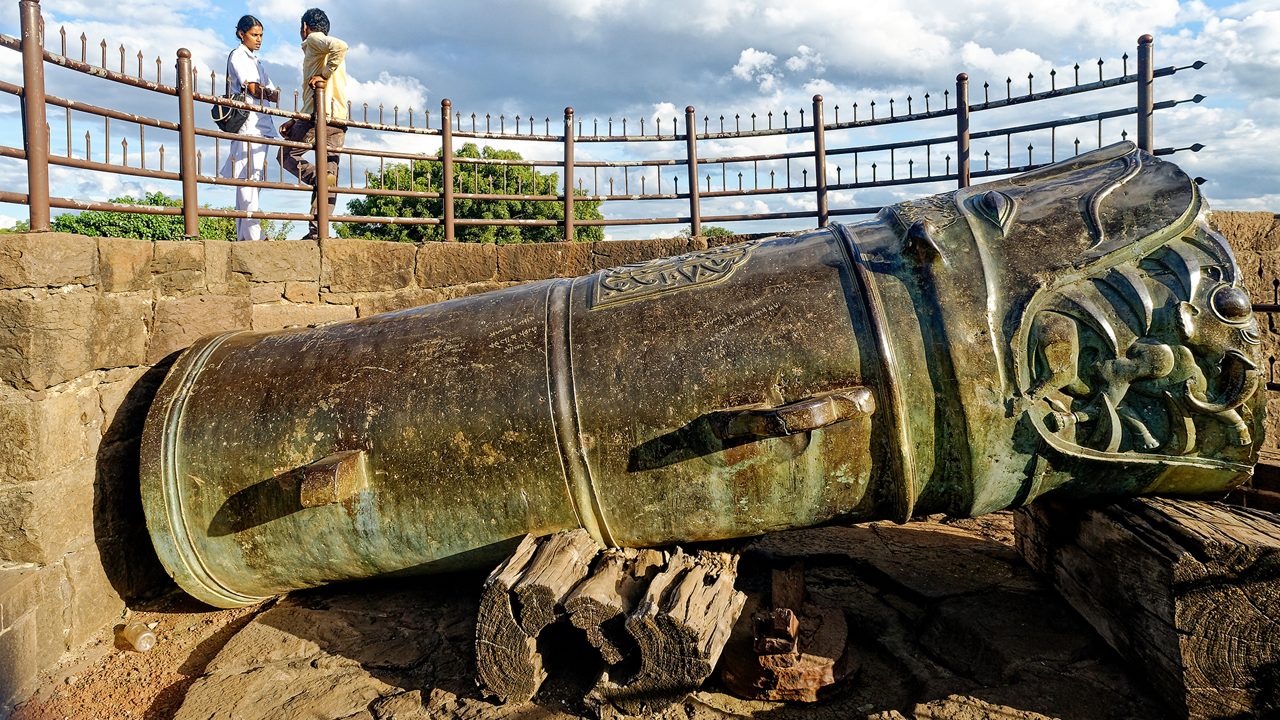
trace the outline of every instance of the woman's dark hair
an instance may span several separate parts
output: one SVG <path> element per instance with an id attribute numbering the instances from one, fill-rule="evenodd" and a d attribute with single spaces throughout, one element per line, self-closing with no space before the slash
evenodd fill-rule
<path id="1" fill-rule="evenodd" d="M 252 15 L 244 15 L 239 20 L 236 26 L 236 35 L 239 37 L 253 28 L 263 26 L 262 22 Z"/>
<path id="2" fill-rule="evenodd" d="M 330 25 L 329 20 L 324 11 L 317 8 L 310 8 L 302 15 L 301 22 L 313 31 L 328 34 L 330 30 Z"/>

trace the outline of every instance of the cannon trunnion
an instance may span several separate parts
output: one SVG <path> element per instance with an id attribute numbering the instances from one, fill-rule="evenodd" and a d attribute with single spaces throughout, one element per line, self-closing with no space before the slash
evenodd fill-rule
<path id="1" fill-rule="evenodd" d="M 183 588 L 210 604 L 233 607 L 296 588 L 393 573 L 443 570 L 497 560 L 523 535 L 583 527 L 604 545 L 639 546 L 743 536 L 839 520 L 898 519 L 935 511 L 965 516 L 1018 505 L 1046 492 L 1080 496 L 1224 491 L 1248 478 L 1262 436 L 1257 327 L 1226 244 L 1203 223 L 1203 200 L 1185 173 L 1124 143 L 1007 180 L 892 206 L 870 221 L 733 245 L 311 329 L 232 333 L 203 339 L 178 357 L 151 410 L 143 443 L 142 490 L 149 529 L 161 559 Z"/>

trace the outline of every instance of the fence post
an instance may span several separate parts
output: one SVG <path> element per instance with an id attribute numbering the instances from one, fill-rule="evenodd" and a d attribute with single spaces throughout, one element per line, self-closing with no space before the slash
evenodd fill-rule
<path id="1" fill-rule="evenodd" d="M 50 230 L 49 185 L 48 161 L 49 155 L 49 134 L 47 129 L 43 64 L 42 27 L 39 0 L 20 0 L 21 28 L 20 32 L 24 83 L 22 98 L 25 152 L 27 166 L 29 219 L 31 232 L 43 232 Z"/>
<path id="2" fill-rule="evenodd" d="M 196 165 L 196 149 L 192 67 L 190 50 L 182 48 L 177 51 L 177 83 L 179 106 L 180 178 L 181 177 L 184 224 L 184 235 L 189 238 L 196 238 L 199 234 L 199 225 L 197 187 L 197 177 L 199 169 Z"/>
<path id="3" fill-rule="evenodd" d="M 690 237 L 696 237 L 701 236 L 700 198 L 698 183 L 698 163 L 696 143 L 696 130 L 695 107 L 689 104 L 686 108 L 685 118 L 686 122 L 686 137 L 689 190 L 690 220 Z"/>
<path id="4" fill-rule="evenodd" d="M 1149 34 L 1145 34 L 1138 39 L 1137 56 L 1137 141 L 1139 149 L 1153 153 L 1153 37 Z"/>
<path id="5" fill-rule="evenodd" d="M 817 94 L 813 96 L 813 124 L 815 167 L 815 187 L 818 217 L 818 227 L 826 227 L 829 222 L 828 193 L 825 165 L 826 161 L 823 95 Z"/>
<path id="6" fill-rule="evenodd" d="M 574 213 L 574 197 L 573 188 L 575 171 L 574 158 L 574 133 L 573 129 L 574 111 L 573 107 L 566 107 L 564 113 L 564 181 L 564 194 L 563 198 L 564 210 L 564 240 L 571 243 L 574 239 L 575 232 Z"/>
<path id="7" fill-rule="evenodd" d="M 968 77 L 966 73 L 959 73 L 956 78 L 957 155 L 957 180 L 959 188 L 966 188 L 971 184 L 970 165 L 970 117 L 969 108 Z"/>
<path id="8" fill-rule="evenodd" d="M 442 191 L 443 218 L 445 241 L 451 242 L 455 240 L 454 212 L 454 197 L 453 180 L 454 174 L 452 140 L 452 105 L 450 99 L 443 99 L 441 103 L 441 136 L 442 140 L 441 159 L 443 170 Z"/>
<path id="9" fill-rule="evenodd" d="M 329 210 L 328 202 L 331 190 L 328 184 L 328 147 L 327 143 L 328 129 L 327 95 L 324 81 L 322 79 L 313 90 L 314 122 L 314 136 L 315 168 L 314 191 L 316 200 L 315 219 L 317 226 L 317 238 L 322 240 L 328 238 Z"/>

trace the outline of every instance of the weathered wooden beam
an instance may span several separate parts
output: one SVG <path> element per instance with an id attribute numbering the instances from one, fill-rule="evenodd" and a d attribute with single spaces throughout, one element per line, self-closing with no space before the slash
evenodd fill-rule
<path id="1" fill-rule="evenodd" d="M 573 589 L 563 604 L 573 625 L 585 631 L 589 643 L 598 650 L 606 664 L 615 665 L 622 662 L 628 653 L 635 651 L 635 644 L 625 632 L 624 624 L 626 616 L 633 610 L 652 577 L 665 567 L 666 555 L 660 551 L 649 549 L 615 548 L 601 553 L 591 574 Z"/>
<path id="2" fill-rule="evenodd" d="M 547 676 L 536 648 L 536 639 L 521 627 L 513 606 L 511 589 L 519 581 L 537 550 L 538 542 L 533 536 L 526 536 L 513 554 L 490 574 L 484 586 L 477 617 L 475 650 L 478 681 L 485 693 L 497 697 L 503 702 L 526 701 L 532 698 Z"/>
<path id="3" fill-rule="evenodd" d="M 1015 523 L 1018 547 L 1026 561 L 1050 580 L 1061 594 L 1135 670 L 1146 677 L 1178 716 L 1190 718 L 1276 717 L 1280 710 L 1280 536 L 1280 515 L 1217 503 L 1134 498 L 1099 508 L 1076 508 L 1038 503 L 1018 511 Z"/>
<path id="4" fill-rule="evenodd" d="M 609 703 L 630 715 L 651 716 L 688 696 L 711 674 L 746 600 L 745 594 L 734 589 L 739 556 L 726 553 L 699 552 L 690 556 L 678 548 L 667 557 L 667 564 L 648 584 L 632 612 L 626 617 L 625 628 L 637 645 L 639 668 L 629 677 L 617 677 L 617 666 L 604 673 L 586 701 L 598 709 Z"/>

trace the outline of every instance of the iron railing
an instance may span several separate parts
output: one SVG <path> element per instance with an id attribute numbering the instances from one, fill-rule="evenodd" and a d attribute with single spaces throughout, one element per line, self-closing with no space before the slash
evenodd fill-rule
<path id="1" fill-rule="evenodd" d="M 445 98 L 436 117 L 407 108 L 407 125 L 401 123 L 401 108 L 393 107 L 391 123 L 380 105 L 373 121 L 366 103 L 358 120 L 351 105 L 345 125 L 351 137 L 382 136 L 385 141 L 439 143 L 438 152 L 404 152 L 356 147 L 343 147 L 349 178 L 332 191 L 357 196 L 387 195 L 441 201 L 439 217 L 328 216 L 326 183 L 319 183 L 317 213 L 249 212 L 201 207 L 201 186 L 253 185 L 269 189 L 311 192 L 310 186 L 285 181 L 282 169 L 276 181 L 253 182 L 216 177 L 223 143 L 243 139 L 197 123 L 196 104 L 237 104 L 218 96 L 217 74 L 210 73 L 208 94 L 196 89 L 200 79 L 187 49 L 178 50 L 173 86 L 164 84 L 162 60 L 155 59 L 155 81 L 144 78 L 147 62 L 139 51 L 136 74 L 129 74 L 127 50 L 120 46 L 118 71 L 104 39 L 99 64 L 90 64 L 88 37 L 80 35 L 79 60 L 68 55 L 66 28 L 61 29 L 58 53 L 47 47 L 38 0 L 20 0 L 21 38 L 0 35 L 0 46 L 23 53 L 23 86 L 0 82 L 0 91 L 21 99 L 25 147 L 0 146 L 0 156 L 26 161 L 27 193 L 0 191 L 0 202 L 27 204 L 32 231 L 49 230 L 51 208 L 183 215 L 186 235 L 197 236 L 199 217 L 244 217 L 317 222 L 323 238 L 330 222 L 441 225 L 445 240 L 454 240 L 458 226 L 560 226 L 564 239 L 573 239 L 577 227 L 682 224 L 698 235 L 705 223 L 814 218 L 823 227 L 832 217 L 873 213 L 880 208 L 831 202 L 832 192 L 945 182 L 964 188 L 975 179 L 1021 172 L 1058 161 L 1060 128 L 1097 128 L 1097 146 L 1103 145 L 1103 122 L 1135 116 L 1137 146 L 1158 155 L 1202 147 L 1155 148 L 1153 133 L 1154 111 L 1204 99 L 1154 101 L 1154 79 L 1205 65 L 1154 68 L 1151 35 L 1138 39 L 1134 72 L 1125 53 L 1121 75 L 1106 78 L 1103 59 L 1097 60 L 1097 79 L 1081 78 L 1081 65 L 1074 65 L 1072 81 L 1060 83 L 1055 69 L 1037 90 L 1034 74 L 1027 74 L 1026 93 L 1015 94 L 1011 76 L 1002 96 L 986 82 L 975 99 L 965 72 L 941 96 L 906 97 L 905 111 L 893 98 L 885 105 L 830 107 L 821 95 L 813 96 L 810 115 L 800 107 L 796 123 L 790 113 L 710 118 L 687 106 L 683 117 L 635 123 L 577 119 L 571 106 L 555 121 L 527 116 L 464 115 Z M 50 166 L 177 182 L 182 185 L 180 209 L 50 196 Z M 47 64 L 177 100 L 177 122 L 101 107 L 45 93 L 45 69 Z M 973 116 L 998 109 L 1094 92 L 1134 84 L 1137 102 L 1132 106 L 974 131 Z M 561 202 L 564 219 L 455 217 L 455 204 L 462 199 L 484 202 L 515 199 Z M 457 156 L 454 145 L 458 139 L 551 146 L 553 159 L 501 160 Z M 440 191 L 389 188 L 372 178 L 384 178 L 388 161 L 409 163 L 411 181 L 415 159 L 439 162 L 443 173 Z M 903 140 L 828 146 L 828 138 L 883 131 L 890 126 L 947 122 L 942 134 Z M 796 139 L 804 148 L 780 152 L 700 157 L 698 144 L 763 139 Z M 716 203 L 781 195 L 797 196 L 811 206 L 800 210 L 761 212 L 715 212 Z M 481 165 L 534 169 L 534 188 L 482 185 L 479 174 Z M 643 143 L 683 144 L 684 153 L 668 158 L 599 160 L 597 149 L 632 152 Z M 611 208 L 639 203 L 658 210 L 594 220 L 575 216 L 575 202 L 602 201 Z M 178 171 L 166 169 L 165 145 L 158 146 L 158 163 L 148 167 L 148 131 L 178 134 Z M 76 156 L 73 115 L 101 118 L 101 151 L 94 153 L 92 132 L 85 132 L 82 156 Z M 111 121 L 137 127 L 136 161 L 131 164 L 128 137 L 120 139 L 119 162 L 112 162 Z M 66 139 L 63 153 L 53 153 L 46 107 L 63 108 Z M 279 118 L 302 118 L 295 90 L 293 109 L 251 107 Z M 1028 142 L 1024 164 L 1020 143 L 1048 132 L 1048 152 Z M 259 138 L 254 141 L 281 148 L 311 148 L 288 140 Z M 687 201 L 687 214 L 667 215 L 672 202 Z M 326 122 L 325 102 L 317 102 L 316 124 Z M 561 173 L 557 185 L 539 171 L 548 167 Z M 975 140 L 987 148 L 979 158 L 972 157 Z M 212 149 L 214 173 L 203 172 Z M 992 157 L 1003 139 L 1005 158 Z M 1068 150 L 1080 152 L 1079 134 Z M 316 133 L 318 149 L 326 134 Z M 365 185 L 357 184 L 356 165 Z M 663 171 L 671 172 L 665 189 Z"/>

